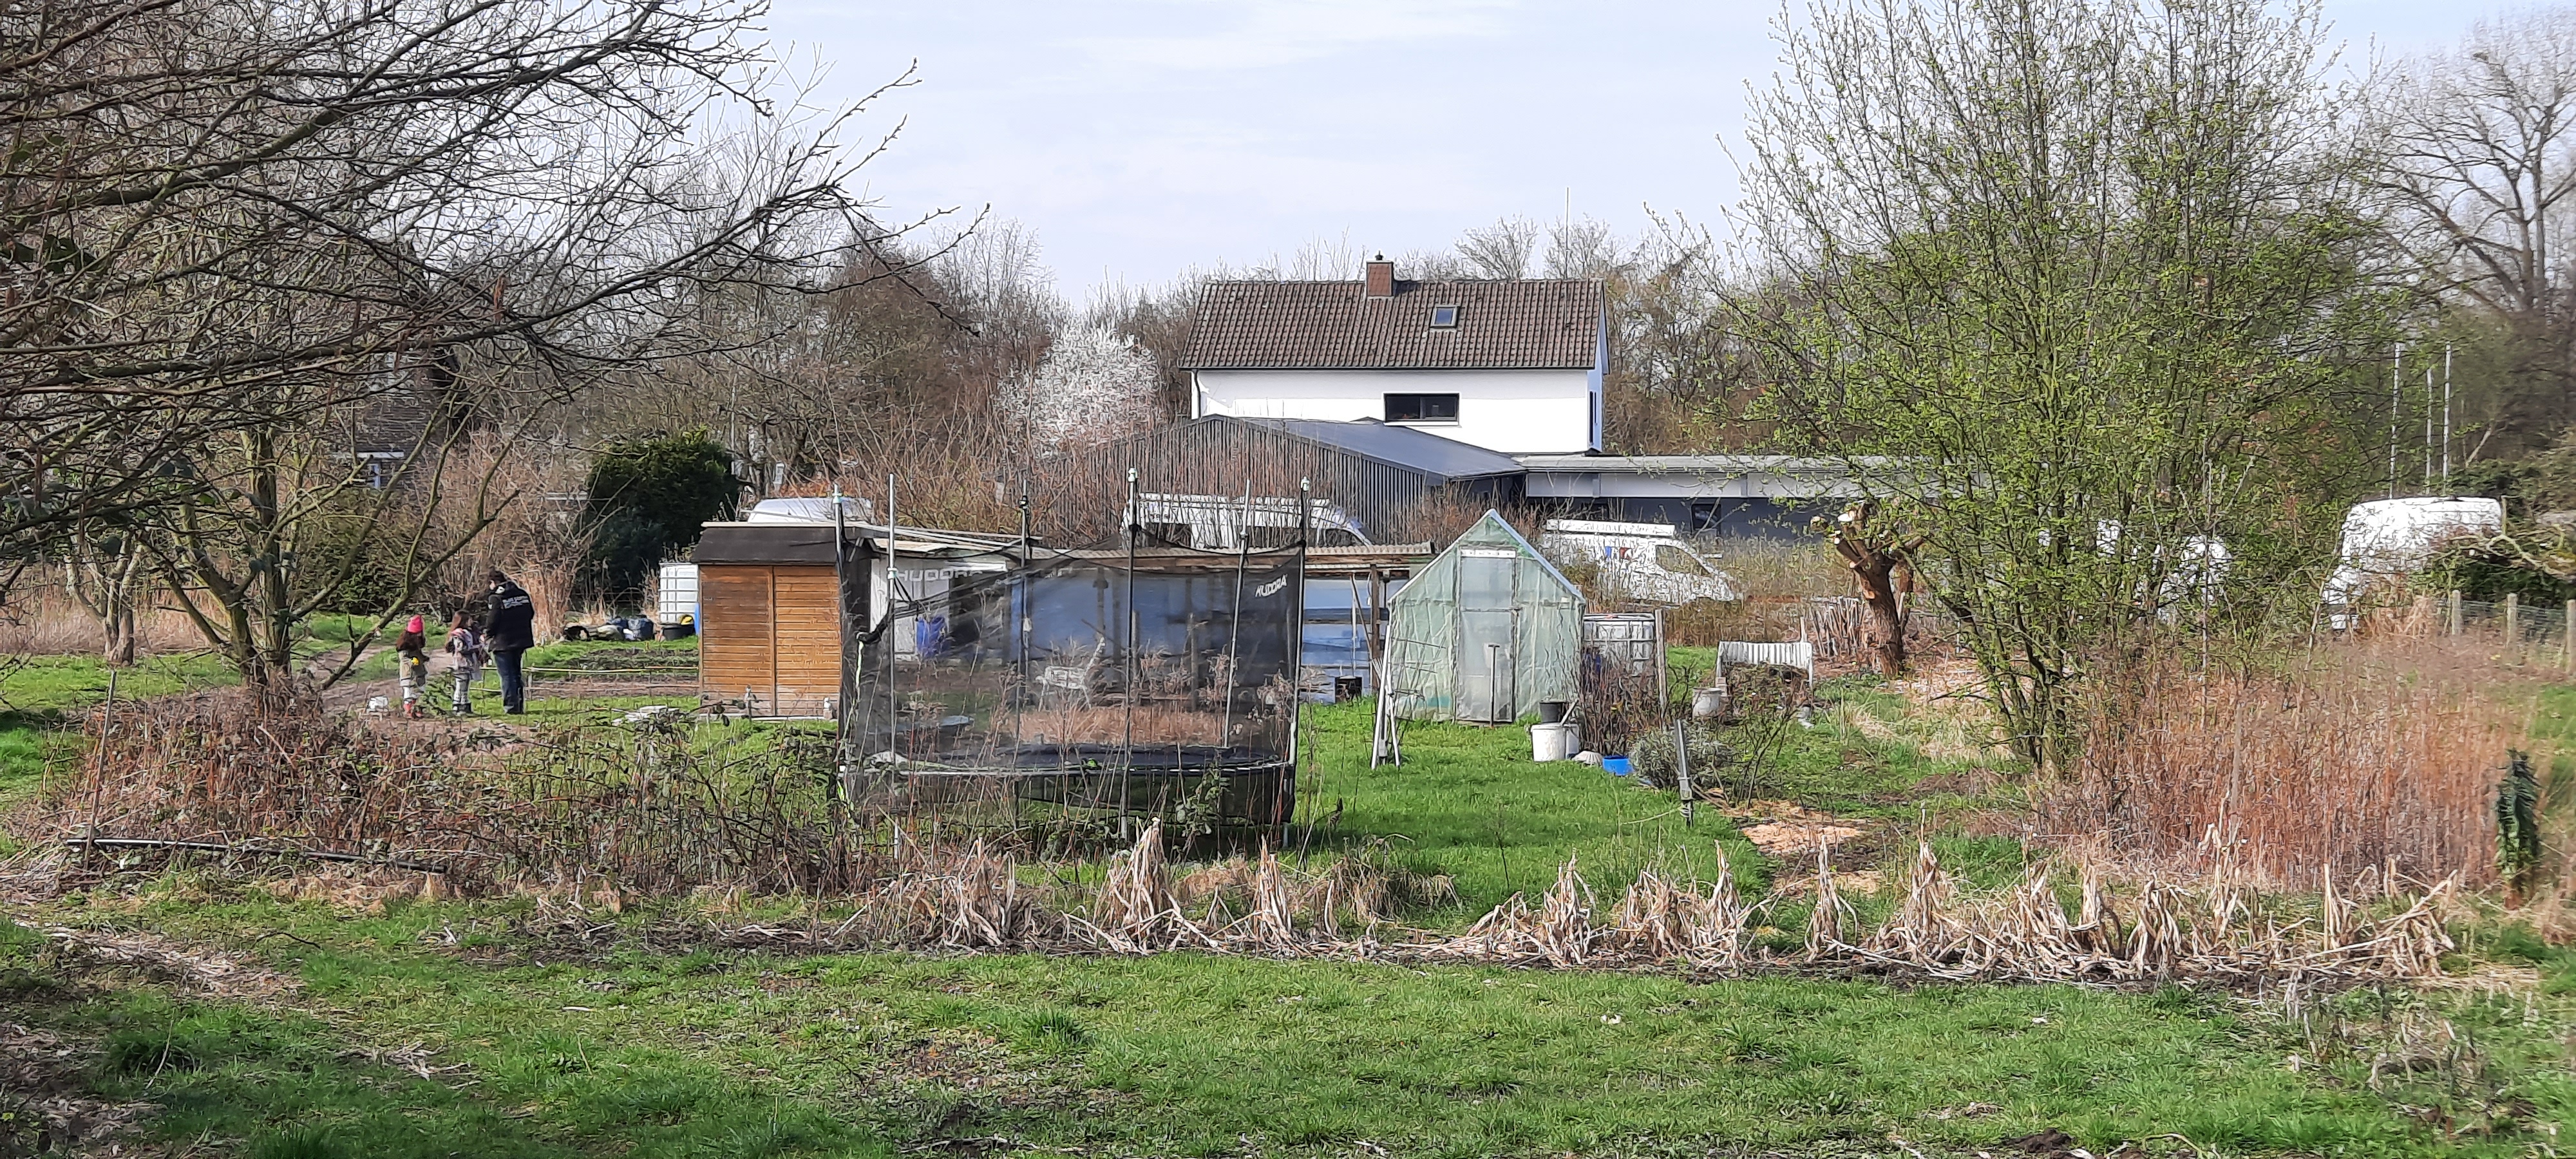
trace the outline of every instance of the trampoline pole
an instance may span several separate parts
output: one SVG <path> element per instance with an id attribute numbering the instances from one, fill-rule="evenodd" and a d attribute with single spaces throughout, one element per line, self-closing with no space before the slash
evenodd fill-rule
<path id="1" fill-rule="evenodd" d="M 1133 581 L 1140 521 L 1138 506 L 1138 469 L 1132 466 L 1127 471 L 1128 496 L 1125 533 L 1126 543 L 1125 570 L 1123 580 L 1124 656 L 1126 675 L 1123 702 L 1123 726 L 1118 801 L 1123 837 L 1128 827 L 1133 753 L 1133 714 L 1138 692 L 1138 666 L 1136 654 L 1136 615 L 1133 597 Z"/>
<path id="2" fill-rule="evenodd" d="M 1304 586 L 1311 535 L 1311 477 L 1301 477 L 1299 499 L 1299 531 L 1289 604 L 1291 612 L 1283 631 L 1287 662 L 1291 670 L 1291 728 L 1287 774 L 1290 792 L 1286 814 L 1293 815 L 1295 781 L 1302 757 L 1303 691 L 1303 668 Z M 1288 816 L 1283 815 L 1276 820 L 1283 843 L 1287 830 Z"/>
<path id="3" fill-rule="evenodd" d="M 896 476 L 890 472 L 887 482 L 886 545 L 887 602 L 884 629 L 887 634 L 886 677 L 889 712 L 889 752 L 896 760 L 900 761 L 899 716 L 899 697 L 896 681 L 896 654 L 899 644 L 893 634 L 896 617 L 897 578 L 899 574 L 896 555 Z"/>
<path id="4" fill-rule="evenodd" d="M 1221 765 L 1225 750 L 1230 747 L 1232 702 L 1239 683 L 1236 668 L 1245 572 L 1248 567 L 1249 501 L 1253 485 L 1247 476 L 1239 521 L 1235 534 L 1238 541 L 1238 563 L 1233 596 L 1233 604 L 1226 656 L 1224 704 L 1216 761 Z"/>
<path id="5" fill-rule="evenodd" d="M 1027 679 L 1028 659 L 1028 635 L 1031 613 L 1028 603 L 1031 589 L 1031 505 L 1029 475 L 1023 470 L 1019 499 L 1020 539 L 1019 571 L 1016 578 L 1006 585 L 1006 613 L 1012 617 L 1014 684 L 1012 689 L 1014 768 L 1020 768 L 1020 754 L 1025 752 L 1026 738 L 1025 710 L 1033 695 Z M 1015 779 L 1011 784 L 1016 791 L 1018 783 Z"/>

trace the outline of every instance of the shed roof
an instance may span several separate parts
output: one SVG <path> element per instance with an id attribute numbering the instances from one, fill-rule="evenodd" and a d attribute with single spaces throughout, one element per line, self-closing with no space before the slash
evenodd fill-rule
<path id="1" fill-rule="evenodd" d="M 829 524 L 749 523 L 706 523 L 691 558 L 700 565 L 750 564 L 810 564 L 831 567 L 835 562 L 834 545 L 835 529 Z M 855 544 L 864 548 L 864 540 Z"/>
<path id="2" fill-rule="evenodd" d="M 1185 369 L 1588 369 L 1596 365 L 1605 321 L 1602 283 L 1584 279 L 1396 281 L 1391 297 L 1369 298 L 1361 281 L 1225 281 L 1208 284 L 1178 364 Z M 1432 327 L 1433 306 L 1457 306 L 1455 326 Z"/>

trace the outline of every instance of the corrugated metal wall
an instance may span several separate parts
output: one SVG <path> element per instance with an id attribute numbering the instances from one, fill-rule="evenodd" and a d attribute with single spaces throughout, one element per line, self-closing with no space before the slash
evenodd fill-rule
<path id="1" fill-rule="evenodd" d="M 1445 488 L 1419 472 L 1391 466 L 1254 423 L 1218 418 L 1192 421 L 1083 453 L 1065 486 L 1069 501 L 1100 508 L 1097 526 L 1072 528 L 1095 536 L 1113 532 L 1125 489 L 1125 472 L 1132 466 L 1139 470 L 1141 491 L 1239 497 L 1249 483 L 1254 495 L 1294 497 L 1301 478 L 1312 480 L 1314 497 L 1333 503 L 1360 522 L 1372 541 L 1384 543 L 1413 538 L 1408 520 L 1426 498 Z"/>

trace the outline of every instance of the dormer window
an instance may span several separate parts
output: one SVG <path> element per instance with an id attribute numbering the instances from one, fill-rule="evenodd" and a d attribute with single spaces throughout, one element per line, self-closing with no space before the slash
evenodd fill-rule
<path id="1" fill-rule="evenodd" d="M 1453 304 L 1445 304 L 1432 306 L 1430 326 L 1436 329 L 1447 329 L 1454 328 L 1458 325 L 1459 307 Z"/>

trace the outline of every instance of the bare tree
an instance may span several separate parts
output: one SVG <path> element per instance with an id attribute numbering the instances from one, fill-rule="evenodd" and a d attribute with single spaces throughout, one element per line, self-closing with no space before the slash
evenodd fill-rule
<path id="1" fill-rule="evenodd" d="M 1623 272 L 1624 246 L 1614 230 L 1606 223 L 1589 217 L 1574 218 L 1568 217 L 1548 228 L 1544 270 L 1549 278 L 1609 279 Z"/>
<path id="2" fill-rule="evenodd" d="M 1541 231 L 1536 223 L 1524 217 L 1506 216 L 1487 226 L 1473 227 L 1463 232 L 1455 247 L 1459 259 L 1465 263 L 1472 276 L 1491 279 L 1518 279 L 1528 277 Z"/>
<path id="3" fill-rule="evenodd" d="M 2568 265 L 2576 251 L 2576 78 L 2576 9 L 2542 7 L 2479 21 L 2460 45 L 2388 64 L 2373 78 L 2370 119 L 2362 139 L 2376 154 L 2376 186 L 2386 199 L 2398 242 L 2435 294 L 2474 315 L 2452 337 L 2478 348 L 2462 406 L 2479 414 L 2479 446 L 2501 431 L 2509 445 L 2536 449 L 2576 415 L 2567 395 L 2576 378 L 2576 337 L 2569 328 L 2576 311 Z"/>
<path id="4" fill-rule="evenodd" d="M 2576 223 L 2576 70 L 2576 9 L 2535 9 L 2479 22 L 2462 45 L 2396 63 L 2378 78 L 2372 127 L 2382 149 L 2379 185 L 2397 201 L 2411 252 L 2443 285 L 2502 315 L 2540 319 L 2563 315 L 2569 235 Z"/>
<path id="5" fill-rule="evenodd" d="M 552 401 L 703 345 L 674 308 L 698 295 L 744 284 L 820 289 L 849 255 L 887 234 L 867 225 L 846 181 L 868 155 L 840 152 L 837 136 L 850 111 L 814 110 L 778 78 L 743 9 L 711 0 L 554 5 L 537 0 L 420 0 L 279 8 L 256 0 L 47 0 L 0 15 L 0 108 L 10 149 L 0 179 L 0 425 L 0 540 L 26 540 L 116 516 L 148 522 L 165 578 L 190 592 L 190 612 L 258 687 L 293 681 L 297 618 L 340 600 L 366 571 L 348 553 L 296 553 L 363 524 L 370 567 L 403 570 L 387 597 L 406 600 L 434 562 L 421 527 L 388 528 L 396 506 L 367 492 L 402 493 L 472 429 L 523 423 Z M 417 419 L 389 437 L 370 434 L 363 419 L 399 399 Z"/>
<path id="6" fill-rule="evenodd" d="M 130 665 L 135 661 L 138 642 L 138 615 L 158 576 L 149 566 L 150 558 L 131 520 L 101 518 L 76 523 L 63 538 L 63 588 L 101 627 L 103 659 L 111 665 Z"/>

